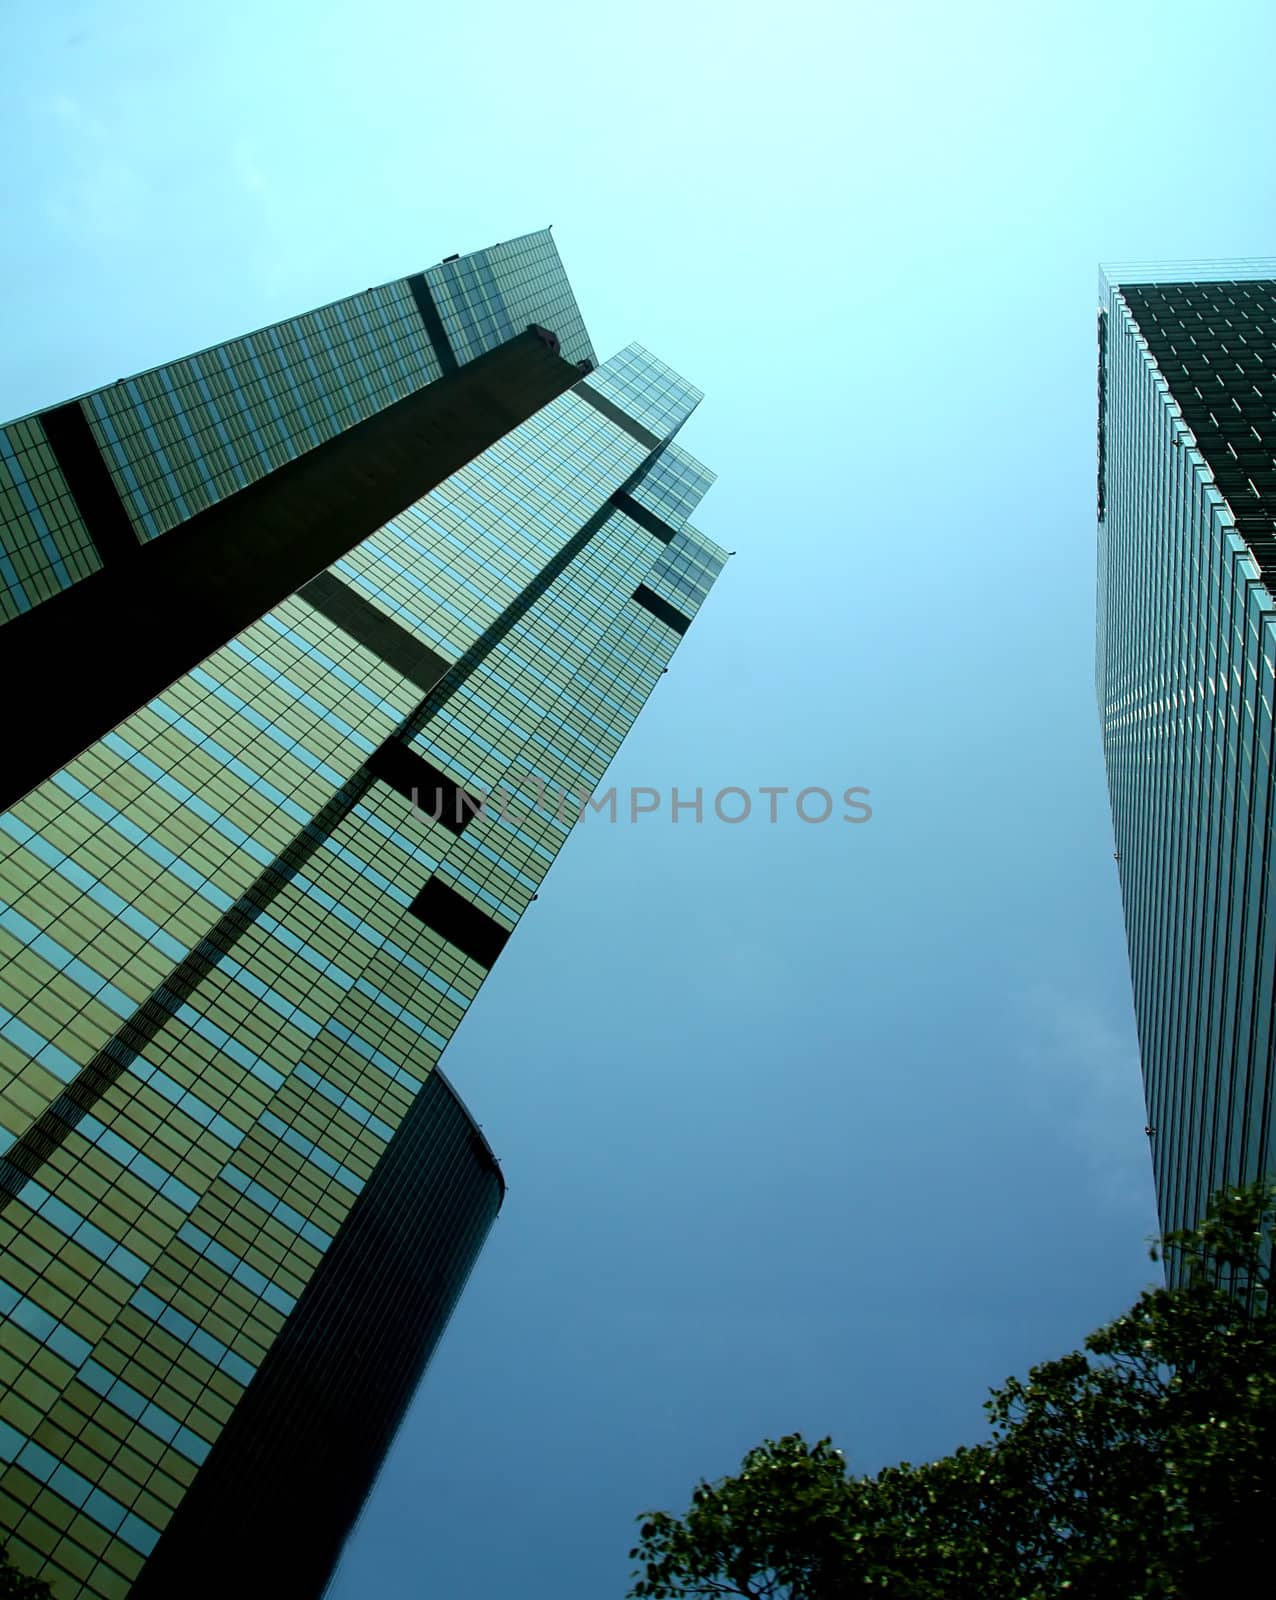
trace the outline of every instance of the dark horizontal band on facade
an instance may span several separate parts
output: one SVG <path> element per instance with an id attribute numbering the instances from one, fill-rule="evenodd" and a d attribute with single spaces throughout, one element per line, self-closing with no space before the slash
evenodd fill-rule
<path id="1" fill-rule="evenodd" d="M 410 911 L 431 929 L 481 966 L 490 969 L 508 941 L 511 932 L 436 877 L 432 877 L 410 905 Z"/>
<path id="2" fill-rule="evenodd" d="M 407 279 L 408 286 L 422 320 L 428 339 L 444 375 L 458 371 L 459 364 L 443 323 L 441 315 L 424 274 L 418 274 Z"/>
<path id="3" fill-rule="evenodd" d="M 140 540 L 106 464 L 81 403 L 74 400 L 41 413 L 38 419 L 89 536 L 104 566 L 137 552 Z"/>
<path id="4" fill-rule="evenodd" d="M 647 449 L 652 450 L 658 449 L 662 442 L 658 437 L 628 415 L 618 406 L 586 381 L 581 381 L 573 386 L 573 391 L 603 415 L 627 432 Z"/>
<path id="5" fill-rule="evenodd" d="M 664 543 L 669 544 L 676 535 L 676 530 L 622 490 L 616 492 L 612 497 L 612 503 L 628 517 Z"/>
<path id="6" fill-rule="evenodd" d="M 661 621 L 680 634 L 685 634 L 690 626 L 691 620 L 643 583 L 637 587 L 632 597 L 647 609 Z"/>
<path id="7" fill-rule="evenodd" d="M 459 836 L 470 820 L 481 812 L 482 803 L 399 739 L 392 738 L 385 741 L 367 761 L 367 770 L 375 777 L 412 802 L 416 808 Z"/>
<path id="8" fill-rule="evenodd" d="M 407 629 L 347 584 L 329 572 L 323 572 L 297 591 L 306 602 L 403 677 L 428 693 L 448 670 L 452 663 L 425 645 Z"/>

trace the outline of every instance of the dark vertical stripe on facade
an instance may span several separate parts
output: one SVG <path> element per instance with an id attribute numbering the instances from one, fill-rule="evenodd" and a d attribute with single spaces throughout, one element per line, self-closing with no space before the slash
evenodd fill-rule
<path id="1" fill-rule="evenodd" d="M 658 449 L 662 441 L 589 383 L 582 381 L 574 385 L 572 391 L 650 450 Z"/>
<path id="2" fill-rule="evenodd" d="M 431 1073 L 181 1503 L 131 1592 L 131 1600 L 221 1600 L 238 1592 L 317 1600 L 321 1597 L 384 1457 L 500 1207 L 504 1182 L 485 1142 L 442 1074 Z"/>
<path id="3" fill-rule="evenodd" d="M 643 583 L 634 591 L 633 598 L 646 608 L 661 621 L 681 634 L 685 634 L 690 626 L 690 619 Z"/>
<path id="4" fill-rule="evenodd" d="M 244 893 L 109 1040 L 50 1107 L 27 1130 L 0 1159 L 0 1214 L 8 1207 L 84 1116 L 142 1053 L 234 946 L 367 792 L 374 778 L 365 764 L 292 839 Z M 609 503 L 591 518 L 461 656 L 398 731 L 397 737 L 405 742 L 421 731 L 587 545 L 613 512 Z"/>
<path id="5" fill-rule="evenodd" d="M 406 280 L 424 325 L 429 340 L 444 375 L 457 371 L 459 364 L 453 350 L 436 303 L 424 274 L 418 274 Z"/>
<path id="6" fill-rule="evenodd" d="M 73 401 L 43 412 L 38 419 L 85 526 L 104 565 L 108 565 L 122 557 L 136 553 L 140 541 L 103 457 L 81 403 Z"/>
<path id="7" fill-rule="evenodd" d="M 0 1214 L 8 1207 L 88 1112 L 92 1112 L 104 1094 L 140 1056 L 250 928 L 368 791 L 373 780 L 366 768 L 357 773 L 295 837 L 126 1021 L 31 1126 L 0 1157 Z"/>

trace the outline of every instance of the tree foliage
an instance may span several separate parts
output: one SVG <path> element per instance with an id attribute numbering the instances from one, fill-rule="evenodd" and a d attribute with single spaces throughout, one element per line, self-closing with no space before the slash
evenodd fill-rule
<path id="1" fill-rule="evenodd" d="M 45 1581 L 27 1576 L 15 1565 L 9 1554 L 7 1541 L 0 1541 L 0 1600 L 54 1600 L 52 1589 Z"/>
<path id="2" fill-rule="evenodd" d="M 828 1438 L 811 1445 L 795 1434 L 752 1449 L 734 1477 L 698 1486 L 683 1518 L 656 1511 L 642 1517 L 633 1600 L 726 1596 L 755 1600 L 846 1600 L 870 1595 L 899 1600 L 1201 1600 L 1249 1588 L 1251 1571 L 1269 1583 L 1276 1546 L 1276 1322 L 1269 1295 L 1274 1190 L 1258 1185 L 1218 1195 L 1201 1225 L 1161 1240 L 1176 1287 L 1149 1290 L 1123 1315 L 1087 1338 L 1084 1350 L 1039 1366 L 991 1393 L 989 1441 L 928 1464 L 895 1466 L 857 1478 Z"/>

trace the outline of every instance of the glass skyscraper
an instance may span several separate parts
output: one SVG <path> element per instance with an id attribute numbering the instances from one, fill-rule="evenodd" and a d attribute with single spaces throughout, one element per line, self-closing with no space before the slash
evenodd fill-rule
<path id="1" fill-rule="evenodd" d="M 725 554 L 688 522 L 713 476 L 673 440 L 701 394 L 637 344 L 598 366 L 548 232 L 466 256 L 0 429 L 2 652 L 21 694 L 0 828 L 0 1313 L 0 1518 L 19 1561 L 65 1596 L 222 1596 L 249 1581 L 263 1593 L 318 1596 L 503 1197 L 500 1168 L 436 1063 L 722 567 Z"/>
<path id="2" fill-rule="evenodd" d="M 1276 796 L 1273 792 L 1273 704 L 1276 658 L 1276 261 L 1108 266 L 1100 276 L 1097 682 L 1160 1220 L 1165 1229 L 1193 1224 L 1219 1186 L 1260 1176 L 1276 1165 L 1273 1113 L 1276 982 Z"/>

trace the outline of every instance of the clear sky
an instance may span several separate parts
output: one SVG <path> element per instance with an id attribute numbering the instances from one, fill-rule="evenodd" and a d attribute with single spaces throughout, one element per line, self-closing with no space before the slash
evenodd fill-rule
<path id="1" fill-rule="evenodd" d="M 870 788 L 871 823 L 693 823 L 587 821 L 572 839 L 444 1061 L 506 1166 L 509 1198 L 343 1562 L 331 1600 L 602 1600 L 625 1593 L 634 1516 L 649 1505 L 681 1510 L 697 1477 L 722 1475 L 763 1435 L 831 1432 L 859 1469 L 940 1454 L 980 1435 L 985 1388 L 1075 1344 L 1150 1281 L 1151 1179 L 1093 688 L 1096 261 L 1273 253 L 1276 15 L 1269 1 L 863 4 L 734 0 L 445 7 L 398 0 L 223 0 L 215 7 L 57 1 L 0 20 L 4 346 L 0 414 L 12 416 L 441 259 L 551 223 L 600 355 L 635 337 L 707 391 L 683 441 L 721 474 L 697 521 L 736 552 L 611 772 L 618 785 Z"/>

